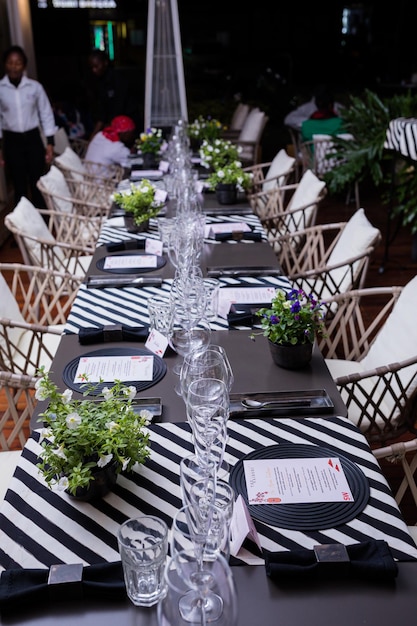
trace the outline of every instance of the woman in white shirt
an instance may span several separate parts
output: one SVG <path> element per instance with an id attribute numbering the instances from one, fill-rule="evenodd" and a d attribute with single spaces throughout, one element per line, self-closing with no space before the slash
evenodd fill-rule
<path id="1" fill-rule="evenodd" d="M 22 196 L 27 196 L 38 208 L 44 208 L 45 204 L 42 195 L 36 187 L 37 180 L 43 175 L 53 159 L 54 136 L 56 128 L 53 111 L 48 97 L 42 85 L 37 81 L 28 78 L 24 73 L 27 65 L 27 58 L 23 49 L 18 46 L 12 46 L 2 55 L 5 68 L 5 75 L 0 81 L 0 165 L 7 167 L 13 186 L 16 205 Z M 46 148 L 42 139 L 41 130 L 46 138 Z"/>

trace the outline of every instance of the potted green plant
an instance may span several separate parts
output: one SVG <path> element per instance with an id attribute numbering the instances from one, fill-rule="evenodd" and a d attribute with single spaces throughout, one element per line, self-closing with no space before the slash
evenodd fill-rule
<path id="1" fill-rule="evenodd" d="M 136 143 L 136 147 L 142 154 L 145 167 L 152 167 L 156 165 L 156 158 L 160 151 L 163 141 L 162 130 L 151 126 L 141 133 Z"/>
<path id="2" fill-rule="evenodd" d="M 212 140 L 204 140 L 200 147 L 199 153 L 202 167 L 213 170 L 232 162 L 239 161 L 239 156 L 241 151 L 241 147 L 234 144 L 229 140 L 219 139 Z"/>
<path id="3" fill-rule="evenodd" d="M 36 384 L 35 398 L 41 401 L 50 400 L 47 409 L 40 414 L 39 421 L 43 422 L 40 441 L 43 449 L 39 460 L 38 467 L 50 488 L 55 487 L 83 500 L 88 500 L 105 495 L 116 481 L 118 473 L 122 471 L 131 471 L 136 464 L 141 464 L 149 457 L 149 434 L 146 427 L 150 422 L 152 416 L 149 411 L 144 410 L 137 414 L 132 407 L 132 400 L 136 394 L 136 388 L 116 381 L 111 388 L 102 388 L 102 396 L 95 396 L 94 400 L 76 400 L 72 398 L 72 390 L 66 389 L 62 394 L 51 380 L 49 374 L 42 369 L 38 372 L 40 376 Z M 84 396 L 96 387 L 87 383 Z"/>
<path id="4" fill-rule="evenodd" d="M 261 308 L 257 313 L 261 320 L 262 334 L 267 337 L 273 360 L 278 365 L 287 369 L 297 369 L 308 364 L 311 360 L 313 344 L 316 336 L 324 335 L 325 330 L 323 304 L 316 299 L 312 294 L 307 294 L 301 289 L 294 289 L 287 293 L 283 290 L 277 289 L 269 308 Z"/>
<path id="5" fill-rule="evenodd" d="M 150 218 L 155 217 L 160 211 L 164 203 L 156 200 L 156 187 L 147 179 L 142 179 L 139 183 L 131 184 L 128 190 L 119 192 L 113 195 L 115 203 L 122 207 L 127 214 L 126 226 L 129 232 L 136 232 L 148 229 Z"/>
<path id="6" fill-rule="evenodd" d="M 240 161 L 233 161 L 214 170 L 207 179 L 207 183 L 210 189 L 215 190 L 219 204 L 234 204 L 237 200 L 237 195 L 238 191 L 246 191 L 250 186 L 252 181 L 252 177 L 250 173 L 244 171 Z"/>
<path id="7" fill-rule="evenodd" d="M 205 117 L 203 115 L 199 115 L 188 127 L 188 134 L 192 146 L 198 146 L 205 140 L 212 141 L 220 137 L 223 127 L 220 121 L 209 116 Z"/>

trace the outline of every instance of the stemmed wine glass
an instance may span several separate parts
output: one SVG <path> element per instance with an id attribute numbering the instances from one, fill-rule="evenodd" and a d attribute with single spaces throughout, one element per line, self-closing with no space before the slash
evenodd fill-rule
<path id="1" fill-rule="evenodd" d="M 221 614 L 210 613 L 210 607 L 204 595 L 197 599 L 198 606 L 193 615 L 184 611 L 184 599 L 192 588 L 189 579 L 189 575 L 196 566 L 192 552 L 187 566 L 186 554 L 179 553 L 178 559 L 168 559 L 164 574 L 167 590 L 166 596 L 158 603 L 157 612 L 159 626 L 187 626 L 192 618 L 193 623 L 203 626 L 212 622 L 214 615 L 216 626 L 237 626 L 238 620 L 237 596 L 231 568 L 222 554 L 209 561 L 205 570 L 208 574 L 207 585 L 210 593 L 217 595 L 217 603 L 221 608 Z M 187 567 L 187 576 L 183 576 L 185 567 Z"/>
<path id="2" fill-rule="evenodd" d="M 230 391 L 234 379 L 230 364 L 226 354 L 223 348 L 210 343 L 205 350 L 197 353 L 191 352 L 184 359 L 180 374 L 180 380 L 181 394 L 185 402 L 190 383 L 194 380 L 204 378 L 211 378 L 223 380 Z"/>

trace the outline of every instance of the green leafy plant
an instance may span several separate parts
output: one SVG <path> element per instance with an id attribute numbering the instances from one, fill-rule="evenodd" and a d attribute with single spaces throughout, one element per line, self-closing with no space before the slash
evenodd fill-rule
<path id="1" fill-rule="evenodd" d="M 117 474 L 123 470 L 130 471 L 136 463 L 142 464 L 149 457 L 149 434 L 146 427 L 149 423 L 152 416 L 149 411 L 143 410 L 137 415 L 132 407 L 132 400 L 136 394 L 136 388 L 115 381 L 114 387 L 102 389 L 102 399 L 94 400 L 72 400 L 72 390 L 66 389 L 62 394 L 51 380 L 48 373 L 41 369 L 39 373 L 40 377 L 36 384 L 36 399 L 41 400 L 49 400 L 48 408 L 39 416 L 44 425 L 40 439 L 42 450 L 38 467 L 50 488 L 54 486 L 61 490 L 67 490 L 75 496 L 77 488 L 87 488 L 94 479 L 94 471 L 115 462 Z M 87 384 L 84 396 L 96 387 Z"/>
<path id="2" fill-rule="evenodd" d="M 222 184 L 235 184 L 239 190 L 246 190 L 251 186 L 252 180 L 252 175 L 249 173 L 244 171 L 240 162 L 241 161 L 234 161 L 227 164 L 220 166 L 211 173 L 207 179 L 208 184 L 210 189 L 216 189 L 217 185 Z"/>
<path id="3" fill-rule="evenodd" d="M 324 318 L 323 305 L 311 294 L 306 294 L 302 289 L 293 289 L 287 294 L 284 290 L 277 289 L 270 308 L 262 308 L 256 313 L 261 319 L 262 334 L 274 343 L 289 345 L 296 345 L 308 343 L 313 343 L 316 336 L 324 335 Z M 254 338 L 255 333 L 250 337 Z"/>
<path id="4" fill-rule="evenodd" d="M 202 166 L 208 168 L 217 169 L 225 165 L 239 160 L 239 156 L 241 151 L 241 147 L 234 144 L 229 140 L 220 139 L 216 139 L 212 141 L 206 140 L 202 142 L 199 152 Z"/>
<path id="5" fill-rule="evenodd" d="M 162 134 L 162 130 L 153 127 L 146 129 L 146 131 L 140 134 L 139 138 L 136 142 L 136 146 L 142 153 L 146 153 L 157 154 L 161 147 L 163 140 Z"/>
<path id="6" fill-rule="evenodd" d="M 351 96 L 350 101 L 343 111 L 344 129 L 354 137 L 350 141 L 335 137 L 336 156 L 341 162 L 324 176 L 330 193 L 340 192 L 348 185 L 369 178 L 376 187 L 381 187 L 381 197 L 383 204 L 393 204 L 392 217 L 399 216 L 404 226 L 410 227 L 411 233 L 417 233 L 417 169 L 405 160 L 398 160 L 395 170 L 391 167 L 392 155 L 383 148 L 390 120 L 402 117 L 407 118 L 415 117 L 417 106 L 417 96 L 411 93 L 396 95 L 390 98 L 381 99 L 377 94 L 369 90 L 365 90 L 362 96 Z"/>
<path id="7" fill-rule="evenodd" d="M 191 139 L 195 139 L 200 141 L 205 140 L 211 141 L 219 137 L 223 128 L 222 124 L 219 120 L 209 117 L 211 116 L 205 117 L 203 115 L 199 115 L 188 127 L 188 134 Z"/>
<path id="8" fill-rule="evenodd" d="M 122 207 L 127 213 L 131 213 L 136 224 L 138 225 L 157 215 L 163 206 L 163 202 L 155 200 L 156 188 L 148 179 L 142 179 L 139 183 L 131 184 L 129 190 L 114 194 L 114 199 L 115 203 Z"/>

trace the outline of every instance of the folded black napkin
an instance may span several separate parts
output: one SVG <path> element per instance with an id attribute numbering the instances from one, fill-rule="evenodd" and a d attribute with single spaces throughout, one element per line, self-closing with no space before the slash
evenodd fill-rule
<path id="1" fill-rule="evenodd" d="M 108 252 L 124 251 L 129 250 L 145 249 L 146 243 L 146 239 L 135 240 L 137 239 L 131 239 L 133 240 L 128 240 L 106 244 L 106 248 Z"/>
<path id="2" fill-rule="evenodd" d="M 79 343 L 82 345 L 89 345 L 93 344 L 124 341 L 129 342 L 144 342 L 147 340 L 149 333 L 149 326 L 137 327 L 129 327 L 118 324 L 96 328 L 92 327 L 82 328 L 79 331 Z"/>
<path id="3" fill-rule="evenodd" d="M 43 601 L 81 599 L 119 600 L 126 598 L 126 590 L 121 562 L 98 564 L 84 567 L 80 564 L 67 566 L 66 565 L 54 566 L 50 569 L 10 569 L 2 572 L 0 582 L 0 610 L 3 611 L 14 608 L 20 608 L 32 600 L 38 607 Z M 75 569 L 81 573 L 81 579 L 76 573 L 73 577 L 70 571 Z M 57 576 L 51 578 L 51 570 L 59 572 Z"/>
<path id="4" fill-rule="evenodd" d="M 262 234 L 257 232 L 252 232 L 232 231 L 234 232 L 222 233 L 215 233 L 215 241 L 225 241 L 232 240 L 239 241 L 243 240 L 258 241 L 262 241 Z"/>
<path id="5" fill-rule="evenodd" d="M 392 556 L 388 544 L 382 540 L 369 540 L 369 541 L 351 545 L 345 547 L 340 544 L 331 544 L 324 546 L 317 546 L 315 550 L 300 550 L 271 553 L 265 555 L 266 572 L 268 576 L 282 582 L 289 580 L 309 578 L 319 580 L 327 578 L 363 578 L 371 580 L 389 580 L 395 578 L 398 573 L 398 567 Z"/>
<path id="6" fill-rule="evenodd" d="M 252 327 L 255 323 L 255 317 L 251 311 L 246 311 L 237 313 L 232 311 L 227 314 L 227 319 L 229 327 L 238 326 L 245 326 Z"/>

